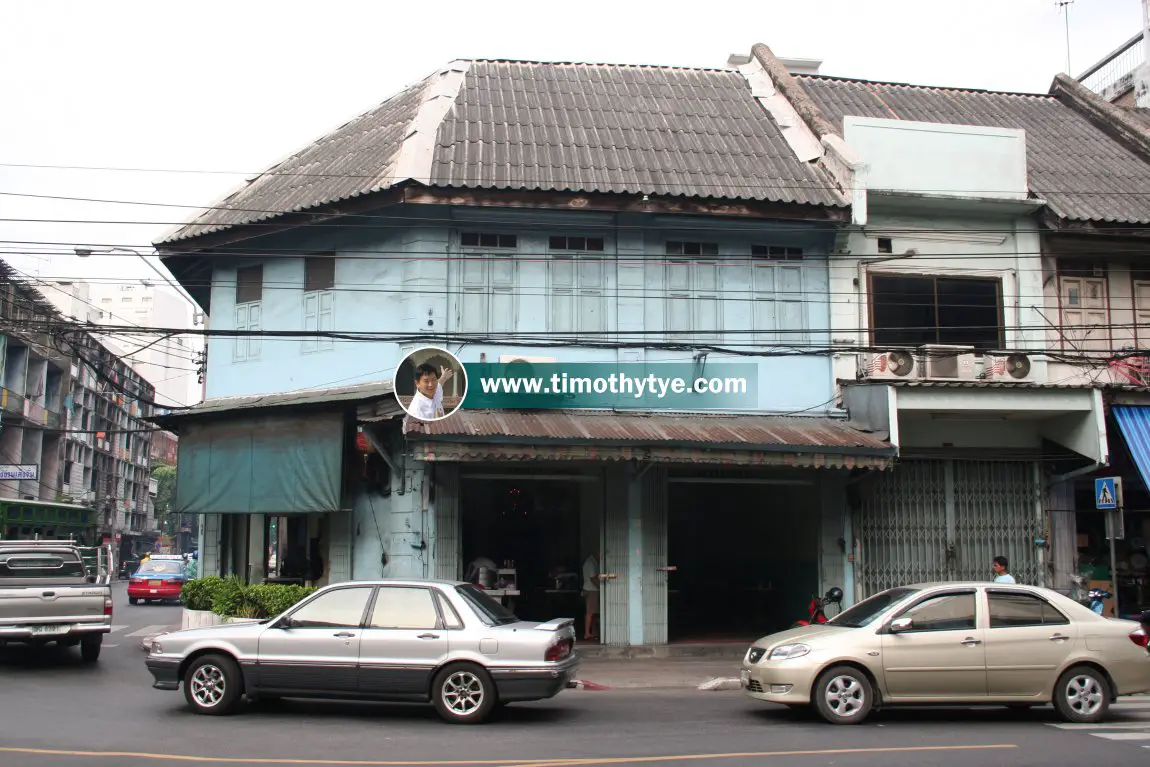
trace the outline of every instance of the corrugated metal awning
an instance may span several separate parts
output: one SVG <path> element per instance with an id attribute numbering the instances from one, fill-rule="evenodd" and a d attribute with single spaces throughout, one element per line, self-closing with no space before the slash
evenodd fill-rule
<path id="1" fill-rule="evenodd" d="M 445 419 L 433 422 L 406 420 L 406 433 L 417 459 L 431 461 L 541 460 L 548 461 L 617 461 L 622 460 L 738 466 L 777 466 L 843 468 L 889 468 L 896 455 L 896 448 L 874 434 L 859 430 L 842 418 L 685 414 L 645 414 L 592 411 L 499 411 L 462 409 Z"/>
<path id="2" fill-rule="evenodd" d="M 285 408 L 320 408 L 341 403 L 358 406 L 361 417 L 357 420 L 382 420 L 402 415 L 402 410 L 393 392 L 392 381 L 365 383 L 332 388 L 307 389 L 277 393 L 214 398 L 208 399 L 188 409 L 154 415 L 144 419 L 165 428 L 175 430 L 187 423 L 197 421 L 209 416 L 216 416 L 229 418 L 246 416 L 252 412 Z"/>

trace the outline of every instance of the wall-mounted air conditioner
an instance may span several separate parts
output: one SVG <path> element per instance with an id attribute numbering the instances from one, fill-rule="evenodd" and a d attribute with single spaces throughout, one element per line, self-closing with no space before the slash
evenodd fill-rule
<path id="1" fill-rule="evenodd" d="M 1033 357 L 1024 353 L 1015 353 L 1003 351 L 986 353 L 983 358 L 983 379 L 990 381 L 1019 382 L 1018 383 L 1039 381 L 1045 379 L 1043 366 Z"/>
<path id="2" fill-rule="evenodd" d="M 914 380 L 920 378 L 918 360 L 911 350 L 898 349 L 877 353 L 864 353 L 860 358 L 860 374 L 862 378 L 872 380 Z"/>
<path id="3" fill-rule="evenodd" d="M 972 380 L 976 378 L 975 355 L 973 346 L 939 345 L 924 345 L 918 348 L 924 378 L 946 380 Z"/>

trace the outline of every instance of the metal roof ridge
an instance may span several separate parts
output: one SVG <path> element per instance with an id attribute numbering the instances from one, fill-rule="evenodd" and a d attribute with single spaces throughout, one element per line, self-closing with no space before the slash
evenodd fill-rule
<path id="1" fill-rule="evenodd" d="M 979 94 L 1024 97 L 1045 100 L 1058 100 L 1048 93 L 1040 93 L 957 86 L 951 86 L 931 85 L 867 79 L 867 78 L 821 74 L 791 74 L 800 81 L 811 80 L 819 80 L 854 83 L 925 90 L 946 91 Z"/>
<path id="2" fill-rule="evenodd" d="M 667 64 L 642 64 L 596 61 L 554 60 L 495 58 L 473 58 L 464 60 L 474 63 L 511 64 L 542 66 L 573 66 L 598 67 L 620 69 L 661 69 L 679 71 L 711 72 L 728 74 L 738 72 L 734 69 L 725 67 L 705 67 Z"/>

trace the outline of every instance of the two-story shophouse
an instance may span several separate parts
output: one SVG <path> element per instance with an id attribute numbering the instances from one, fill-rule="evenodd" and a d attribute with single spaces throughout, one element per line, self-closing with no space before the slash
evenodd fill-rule
<path id="1" fill-rule="evenodd" d="M 1145 228 L 1150 202 L 1136 191 L 1150 188 L 1144 138 L 1138 139 L 1062 76 L 1047 94 L 1020 94 L 926 87 L 788 73 L 760 46 L 754 51 L 815 134 L 843 139 L 856 163 L 840 182 L 854 190 L 852 223 L 843 227 L 831 261 L 832 330 L 835 343 L 868 349 L 835 355 L 837 387 L 852 417 L 885 436 L 900 450 L 895 471 L 867 474 L 857 485 L 847 518 L 851 554 L 847 572 L 857 597 L 908 581 L 988 578 L 992 557 L 1006 555 L 1020 581 L 1069 589 L 1075 564 L 1066 487 L 1108 463 L 1115 444 L 1108 439 L 1099 366 L 1075 339 L 1090 321 L 1107 329 L 1131 322 L 1101 314 L 1098 266 L 1050 265 L 1052 253 L 1113 254 L 1118 233 L 1126 235 L 1127 262 L 1146 252 L 1144 244 L 1131 247 L 1130 227 Z M 1112 360 L 1114 341 L 1107 333 L 1098 350 Z"/>
<path id="2" fill-rule="evenodd" d="M 756 59 L 738 70 L 458 60 L 291 156 L 157 244 L 165 263 L 211 318 L 206 400 L 194 409 L 154 419 L 180 435 L 176 513 L 202 514 L 201 571 L 325 582 L 383 576 L 464 577 L 468 562 L 483 556 L 516 570 L 516 611 L 527 618 L 580 615 L 581 565 L 594 555 L 602 577 L 602 639 L 612 644 L 660 644 L 712 633 L 752 634 L 803 617 L 811 594 L 842 584 L 849 555 L 842 531 L 849 483 L 892 464 L 894 449 L 884 438 L 847 420 L 832 385 L 831 255 L 854 194 L 830 169 L 847 162 L 840 140 L 815 136 Z M 749 407 L 716 413 L 703 403 L 677 411 L 485 410 L 465 407 L 441 422 L 403 425 L 392 389 L 395 369 L 411 350 L 427 345 L 445 348 L 465 363 L 679 363 L 702 375 L 724 362 L 750 366 L 754 401 Z"/>
<path id="3" fill-rule="evenodd" d="M 1051 374 L 1064 380 L 1101 388 L 1105 402 L 1110 461 L 1106 466 L 1086 467 L 1053 488 L 1052 519 L 1060 588 L 1074 575 L 1105 585 L 1118 599 L 1106 606 L 1127 615 L 1150 608 L 1150 443 L 1150 362 L 1145 351 L 1150 342 L 1150 205 L 1146 168 L 1150 160 L 1150 124 L 1137 110 L 1110 103 L 1073 80 L 1059 76 L 1052 86 L 1052 93 L 1103 128 L 1114 143 L 1128 150 L 1127 162 L 1113 166 L 1114 172 L 1080 198 L 1077 217 L 1047 211 L 1043 221 L 1044 290 L 1048 314 L 1056 322 L 1047 332 L 1047 346 L 1071 357 L 1073 364 L 1059 358 L 1051 363 Z M 1114 476 L 1121 480 L 1122 519 L 1116 525 L 1096 509 L 1096 479 Z"/>

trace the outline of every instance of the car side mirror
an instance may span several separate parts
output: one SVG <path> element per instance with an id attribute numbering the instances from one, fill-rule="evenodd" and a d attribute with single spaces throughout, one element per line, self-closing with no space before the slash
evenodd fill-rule
<path id="1" fill-rule="evenodd" d="M 908 617 L 901 617 L 893 620 L 890 624 L 890 633 L 895 634 L 907 631 L 913 628 L 913 619 Z"/>

